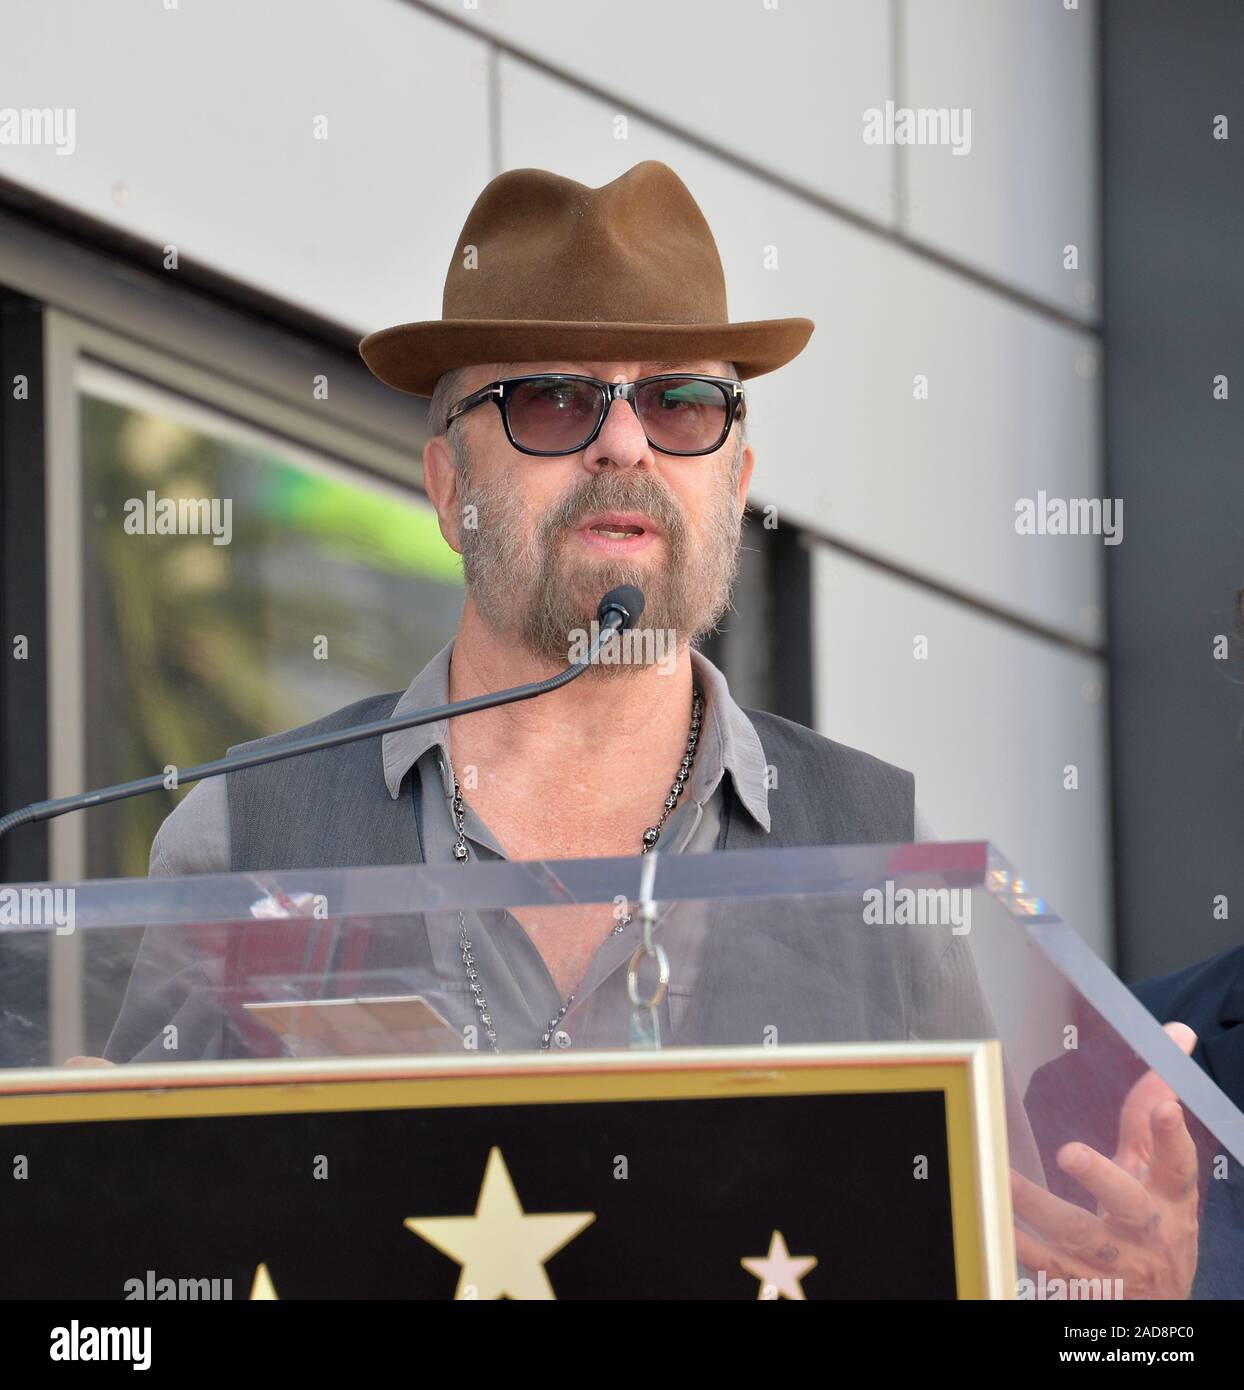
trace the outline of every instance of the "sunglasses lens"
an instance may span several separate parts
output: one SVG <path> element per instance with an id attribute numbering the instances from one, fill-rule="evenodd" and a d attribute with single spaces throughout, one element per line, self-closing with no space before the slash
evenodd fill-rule
<path id="1" fill-rule="evenodd" d="M 509 390 L 506 401 L 510 431 L 519 446 L 539 452 L 558 453 L 575 452 L 594 430 L 601 414 L 602 398 L 600 390 L 590 383 L 547 378 L 529 381 Z"/>
<path id="2" fill-rule="evenodd" d="M 715 384 L 691 378 L 667 377 L 642 385 L 637 392 L 636 407 L 639 419 L 649 439 L 657 449 L 674 453 L 694 453 L 712 449 L 722 444 L 729 413 L 729 406 L 725 391 Z"/>

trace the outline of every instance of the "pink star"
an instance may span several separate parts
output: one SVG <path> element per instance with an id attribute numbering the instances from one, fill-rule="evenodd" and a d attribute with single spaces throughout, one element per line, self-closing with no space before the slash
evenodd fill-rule
<path id="1" fill-rule="evenodd" d="M 818 1261 L 814 1256 L 790 1256 L 782 1232 L 774 1230 L 767 1257 L 746 1257 L 741 1260 L 742 1266 L 760 1280 L 759 1299 L 775 1299 L 780 1297 L 799 1300 L 806 1299 L 799 1280 L 815 1267 Z"/>

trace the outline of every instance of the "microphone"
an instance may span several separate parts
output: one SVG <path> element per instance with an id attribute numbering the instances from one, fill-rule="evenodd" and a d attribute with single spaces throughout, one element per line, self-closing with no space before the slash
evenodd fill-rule
<path id="1" fill-rule="evenodd" d="M 645 596 L 637 587 L 630 585 L 621 585 L 609 591 L 602 599 L 598 606 L 597 619 L 603 628 L 608 616 L 615 613 L 620 614 L 622 620 L 616 630 L 621 631 L 631 629 L 645 608 Z"/>
<path id="2" fill-rule="evenodd" d="M 606 593 L 597 606 L 598 632 L 585 656 L 562 671 L 543 680 L 325 734 L 310 736 L 276 747 L 229 756 L 178 771 L 177 785 L 193 782 L 409 728 L 534 697 L 564 686 L 584 673 L 595 660 L 604 641 L 615 633 L 632 628 L 645 607 L 645 596 L 636 586 L 622 584 Z M 17 826 L 49 820 L 69 812 L 124 799 L 166 788 L 165 774 L 154 775 L 76 795 L 34 803 L 0 817 L 0 837 Z"/>

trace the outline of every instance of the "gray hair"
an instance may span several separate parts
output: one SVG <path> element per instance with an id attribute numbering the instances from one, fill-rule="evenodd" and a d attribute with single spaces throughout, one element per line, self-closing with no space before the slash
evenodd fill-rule
<path id="1" fill-rule="evenodd" d="M 447 433 L 448 427 L 448 413 L 453 404 L 464 394 L 461 388 L 467 369 L 459 368 L 447 372 L 438 379 L 428 407 L 427 424 L 429 434 L 433 436 Z"/>

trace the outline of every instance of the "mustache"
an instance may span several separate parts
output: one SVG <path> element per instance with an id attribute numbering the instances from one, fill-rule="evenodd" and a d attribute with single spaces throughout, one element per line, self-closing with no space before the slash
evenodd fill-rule
<path id="1" fill-rule="evenodd" d="M 615 473 L 600 473 L 575 486 L 547 510 L 537 529 L 541 541 L 549 541 L 562 531 L 574 528 L 595 512 L 612 510 L 641 512 L 651 518 L 674 545 L 683 539 L 686 531 L 686 520 L 682 509 L 671 493 L 650 475 L 638 474 L 632 482 Z"/>

